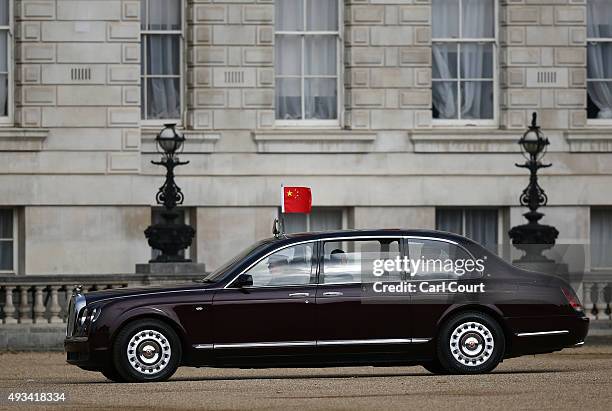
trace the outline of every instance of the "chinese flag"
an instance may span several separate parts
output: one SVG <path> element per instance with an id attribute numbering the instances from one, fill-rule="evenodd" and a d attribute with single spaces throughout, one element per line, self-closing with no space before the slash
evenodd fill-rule
<path id="1" fill-rule="evenodd" d="M 308 187 L 283 187 L 282 213 L 310 213 L 312 206 L 312 202 L 311 189 Z"/>

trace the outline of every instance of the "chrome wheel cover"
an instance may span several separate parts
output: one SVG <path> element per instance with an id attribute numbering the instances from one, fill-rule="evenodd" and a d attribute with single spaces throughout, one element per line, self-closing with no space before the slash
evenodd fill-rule
<path id="1" fill-rule="evenodd" d="M 139 331 L 132 336 L 127 346 L 126 352 L 129 363 L 133 369 L 141 374 L 148 375 L 153 375 L 162 371 L 168 364 L 172 354 L 170 343 L 166 337 L 159 331 L 147 329 Z"/>
<path id="2" fill-rule="evenodd" d="M 451 334 L 449 345 L 451 353 L 456 361 L 466 366 L 471 367 L 479 366 L 486 362 L 492 355 L 495 345 L 493 336 L 489 329 L 481 323 L 473 321 L 469 321 L 461 324 L 455 328 Z"/>

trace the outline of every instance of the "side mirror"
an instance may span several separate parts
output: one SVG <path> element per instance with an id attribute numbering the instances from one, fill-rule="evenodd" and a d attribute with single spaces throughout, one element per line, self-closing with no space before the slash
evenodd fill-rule
<path id="1" fill-rule="evenodd" d="M 234 284 L 237 288 L 241 288 L 246 287 L 253 286 L 253 279 L 251 275 L 249 274 L 242 274 L 235 280 Z"/>

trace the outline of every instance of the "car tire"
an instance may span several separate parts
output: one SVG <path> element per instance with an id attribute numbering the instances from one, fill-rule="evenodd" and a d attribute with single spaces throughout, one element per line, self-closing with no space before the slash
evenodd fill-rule
<path id="1" fill-rule="evenodd" d="M 505 339 L 503 331 L 498 322 L 489 315 L 475 311 L 470 311 L 454 315 L 443 323 L 438 334 L 436 351 L 440 364 L 448 373 L 457 374 L 476 374 L 487 373 L 493 370 L 503 358 L 505 347 Z"/>
<path id="2" fill-rule="evenodd" d="M 109 380 L 113 382 L 118 383 L 126 382 L 126 381 L 119 373 L 116 368 L 112 365 L 110 365 L 102 370 L 101 372 L 105 378 L 106 377 Z"/>
<path id="3" fill-rule="evenodd" d="M 161 321 L 151 319 L 132 322 L 127 324 L 116 336 L 113 346 L 113 362 L 120 376 L 127 382 L 158 382 L 167 380 L 174 374 L 180 364 L 182 352 L 181 342 L 173 328 Z"/>
<path id="4" fill-rule="evenodd" d="M 433 360 L 422 364 L 421 364 L 426 370 L 434 374 L 439 375 L 444 375 L 448 374 L 448 372 L 442 365 L 437 358 Z"/>

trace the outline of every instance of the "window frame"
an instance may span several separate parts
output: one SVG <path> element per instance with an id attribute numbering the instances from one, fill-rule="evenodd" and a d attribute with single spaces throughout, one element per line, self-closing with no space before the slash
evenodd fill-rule
<path id="1" fill-rule="evenodd" d="M 180 40 L 179 49 L 179 77 L 180 109 L 179 118 L 155 119 L 146 119 L 141 116 L 140 123 L 142 127 L 158 127 L 170 123 L 175 123 L 178 127 L 182 127 L 185 123 L 186 105 L 186 82 L 185 78 L 186 66 L 186 53 L 185 49 L 186 45 L 185 30 L 187 22 L 187 13 L 185 0 L 180 0 L 181 26 L 181 30 L 143 30 L 141 23 L 140 30 L 140 47 L 144 48 L 141 52 L 142 59 L 141 63 L 141 71 L 139 75 L 141 91 L 142 96 L 142 89 L 144 86 L 144 101 L 140 101 L 146 115 L 147 109 L 147 104 L 146 81 L 147 77 L 162 78 L 175 78 L 178 76 L 172 75 L 163 75 L 147 76 L 146 71 L 147 52 L 145 38 L 149 35 L 178 35 Z M 145 10 L 146 16 L 140 16 L 141 22 L 148 22 L 148 0 L 140 0 L 141 4 L 144 1 L 146 5 Z"/>
<path id="2" fill-rule="evenodd" d="M 306 127 L 315 128 L 340 128 L 343 123 L 344 113 L 344 69 L 344 31 L 344 2 L 341 0 L 336 0 L 338 9 L 338 31 L 312 31 L 306 30 L 307 26 L 307 0 L 301 0 L 303 4 L 303 31 L 298 31 L 276 30 L 276 25 L 274 25 L 274 105 L 275 112 L 274 121 L 274 128 L 302 128 Z M 301 103 L 302 117 L 304 117 L 305 111 L 305 60 L 304 56 L 305 52 L 305 44 L 304 39 L 308 36 L 316 36 L 319 35 L 334 35 L 336 39 L 336 86 L 337 106 L 336 104 L 337 115 L 337 119 L 312 119 L 286 120 L 276 118 L 277 91 L 276 82 L 276 78 L 300 78 L 301 82 Z M 286 75 L 278 76 L 276 73 L 276 56 L 275 49 L 277 36 L 284 36 L 298 36 L 301 40 L 301 72 L 299 76 L 291 75 Z M 334 78 L 334 76 L 314 75 L 309 75 L 308 78 Z"/>
<path id="3" fill-rule="evenodd" d="M 14 73 L 15 69 L 14 48 L 14 0 L 8 0 L 8 26 L 0 26 L 0 31 L 7 31 L 7 110 L 7 116 L 0 116 L 0 126 L 14 126 L 14 107 L 15 103 L 14 90 Z"/>
<path id="4" fill-rule="evenodd" d="M 457 44 L 457 79 L 433 79 L 433 60 L 432 58 L 431 80 L 432 84 L 431 91 L 433 96 L 433 83 L 438 82 L 451 82 L 456 83 L 457 91 L 458 113 L 459 118 L 461 115 L 461 85 L 460 68 L 461 44 L 469 43 L 476 44 L 492 44 L 493 94 L 493 119 L 437 119 L 433 117 L 433 99 L 432 102 L 432 128 L 444 128 L 461 126 L 488 127 L 497 127 L 499 124 L 499 98 L 500 94 L 499 89 L 499 59 L 498 54 L 500 49 L 499 38 L 499 0 L 490 0 L 494 2 L 493 13 L 494 38 L 465 38 L 461 37 L 453 38 L 432 38 L 431 42 L 432 46 L 432 54 L 434 44 Z M 462 31 L 463 21 L 462 16 L 463 0 L 457 0 L 459 4 L 459 34 L 462 35 Z M 432 24 L 432 35 L 433 33 L 433 22 Z"/>
<path id="5" fill-rule="evenodd" d="M 588 104 L 588 86 L 590 82 L 599 82 L 603 81 L 612 83 L 612 78 L 606 79 L 600 79 L 590 80 L 588 76 L 588 48 L 589 44 L 598 43 L 610 43 L 612 46 L 612 37 L 587 37 L 586 41 L 587 55 L 587 59 L 586 80 L 587 106 Z M 612 119 L 606 119 L 588 118 L 588 107 L 584 109 L 587 111 L 587 126 L 604 128 L 608 128 L 612 127 Z M 588 11 L 587 9 L 586 17 L 587 33 L 588 33 L 589 20 L 588 17 Z M 612 8 L 612 5 L 608 6 Z"/>
<path id="6" fill-rule="evenodd" d="M 8 239 L 0 238 L 0 241 L 12 241 L 13 247 L 13 260 L 12 269 L 8 270 L 4 270 L 0 269 L 0 274 L 17 274 L 18 256 L 18 229 L 17 212 L 16 208 L 6 207 L 0 207 L 0 210 L 7 210 L 11 211 L 12 215 L 12 239 Z"/>

